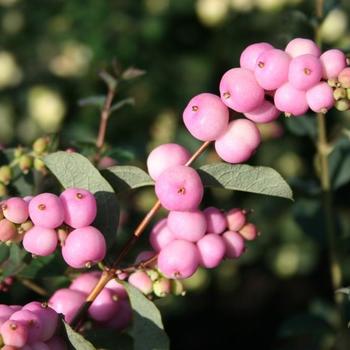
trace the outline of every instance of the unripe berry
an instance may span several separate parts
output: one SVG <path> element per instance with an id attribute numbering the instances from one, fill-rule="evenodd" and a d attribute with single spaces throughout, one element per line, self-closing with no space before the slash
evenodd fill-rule
<path id="1" fill-rule="evenodd" d="M 204 215 L 206 220 L 207 226 L 207 232 L 210 233 L 220 234 L 221 233 L 226 229 L 227 225 L 226 218 L 223 212 L 220 210 L 214 207 L 207 207 L 203 212 Z"/>
<path id="2" fill-rule="evenodd" d="M 33 165 L 33 157 L 29 155 L 23 154 L 25 155 L 20 156 L 18 164 L 19 167 L 24 174 L 27 174 L 32 167 Z"/>
<path id="3" fill-rule="evenodd" d="M 28 333 L 27 342 L 30 343 L 40 340 L 41 340 L 42 332 L 42 328 L 43 328 L 41 319 L 34 313 L 28 310 L 23 310 L 18 311 L 11 315 L 10 320 L 12 321 L 16 321 L 24 325 L 27 329 Z"/>
<path id="4" fill-rule="evenodd" d="M 246 240 L 255 240 L 258 234 L 258 231 L 255 225 L 251 223 L 247 223 L 239 230 L 239 234 Z"/>
<path id="5" fill-rule="evenodd" d="M 200 264 L 204 267 L 208 268 L 212 268 L 217 267 L 225 256 L 226 248 L 225 244 L 221 236 L 216 234 L 207 234 L 200 240 L 197 243 L 200 259 Z"/>
<path id="6" fill-rule="evenodd" d="M 169 210 L 182 211 L 195 210 L 199 205 L 203 196 L 204 190 L 202 182 L 197 172 L 192 168 L 186 166 L 178 165 L 167 169 L 160 175 L 155 184 L 155 192 L 163 207 Z"/>
<path id="7" fill-rule="evenodd" d="M 168 244 L 174 240 L 175 238 L 174 234 L 172 232 L 169 228 L 167 224 L 167 219 L 165 218 L 161 220 L 152 228 L 149 238 L 150 242 L 150 243 L 153 249 L 157 252 L 158 252 Z"/>
<path id="8" fill-rule="evenodd" d="M 178 280 L 171 280 L 171 293 L 176 296 L 184 296 L 186 294 L 182 281 Z"/>
<path id="9" fill-rule="evenodd" d="M 245 245 L 244 240 L 240 234 L 236 232 L 232 231 L 226 231 L 222 236 L 223 239 L 226 247 L 226 251 L 225 256 L 228 258 L 232 259 L 237 258 L 241 256 L 245 250 Z"/>
<path id="10" fill-rule="evenodd" d="M 133 273 L 129 276 L 129 278 L 128 282 L 135 287 L 140 290 L 143 294 L 147 295 L 151 293 L 153 289 L 153 286 L 152 281 L 146 272 L 140 270 Z"/>
<path id="11" fill-rule="evenodd" d="M 85 273 L 80 275 L 76 278 L 73 281 L 69 287 L 69 289 L 75 290 L 88 294 L 91 292 L 96 285 L 101 275 L 101 272 L 95 271 L 93 272 Z"/>
<path id="12" fill-rule="evenodd" d="M 167 144 L 163 144 L 155 148 L 149 155 L 147 159 L 147 166 L 148 172 L 152 179 L 157 180 L 163 171 L 173 166 L 178 165 L 185 165 L 190 158 L 190 153 L 187 149 L 180 145 L 173 143 L 169 143 Z"/>
<path id="13" fill-rule="evenodd" d="M 30 201 L 29 206 L 29 215 L 34 224 L 42 227 L 47 228 L 53 229 L 59 227 L 63 223 L 64 217 L 64 213 L 62 204 L 60 200 L 56 195 L 49 193 L 43 193 L 36 196 Z"/>
<path id="14" fill-rule="evenodd" d="M 193 242 L 196 242 L 203 237 L 207 229 L 207 225 L 205 215 L 201 211 L 197 210 L 195 211 L 171 211 L 168 216 L 167 223 L 168 227 L 173 233 L 176 239 L 181 239 Z"/>
<path id="15" fill-rule="evenodd" d="M 65 223 L 74 228 L 79 228 L 91 225 L 95 218 L 96 217 L 97 209 L 96 199 L 92 193 L 86 190 L 77 188 L 69 188 L 62 192 L 59 198 L 60 198 L 62 205 L 64 213 L 64 219 Z"/>
<path id="16" fill-rule="evenodd" d="M 8 185 L 10 183 L 12 176 L 12 171 L 10 167 L 11 166 L 5 165 L 0 167 L 0 182 L 1 182 L 6 185 Z"/>
<path id="17" fill-rule="evenodd" d="M 186 107 L 183 113 L 183 120 L 186 127 L 192 136 L 202 141 L 213 141 L 218 137 L 226 130 L 229 120 L 229 110 L 220 98 L 220 97 L 210 93 L 203 93 L 193 97 Z"/>
<path id="18" fill-rule="evenodd" d="M 302 55 L 309 54 L 319 57 L 321 53 L 320 49 L 315 42 L 309 39 L 301 38 L 295 38 L 289 42 L 285 49 L 286 53 L 287 53 L 292 57 L 297 57 Z"/>
<path id="19" fill-rule="evenodd" d="M 317 113 L 325 113 L 334 106 L 333 90 L 328 84 L 324 82 L 320 82 L 320 83 L 316 85 L 307 91 L 306 96 L 307 102 L 311 110 Z"/>
<path id="20" fill-rule="evenodd" d="M 215 143 L 215 147 L 216 151 L 220 157 L 225 161 L 231 163 L 240 163 L 245 161 L 249 159 L 256 149 L 260 143 L 261 139 L 260 134 L 258 129 L 253 122 L 246 119 L 237 119 L 230 122 L 228 129 L 221 137 L 217 139 Z"/>
<path id="21" fill-rule="evenodd" d="M 326 79 L 330 79 L 337 78 L 338 74 L 347 66 L 345 54 L 341 51 L 337 49 L 332 49 L 324 52 L 320 57 L 321 62 L 323 67 L 323 78 Z"/>
<path id="22" fill-rule="evenodd" d="M 49 306 L 57 312 L 63 314 L 67 323 L 71 322 L 76 313 L 83 304 L 86 298 L 86 294 L 81 292 L 65 288 L 66 289 L 60 289 L 55 292 L 51 297 L 49 301 Z"/>
<path id="23" fill-rule="evenodd" d="M 285 83 L 288 79 L 288 73 L 290 61 L 290 56 L 283 51 L 278 49 L 272 49 L 267 51 L 266 51 L 259 56 L 257 60 L 254 72 L 256 80 L 261 87 L 267 90 L 274 90 L 278 88 Z M 259 105 L 263 102 L 261 101 Z M 255 108 L 259 106 L 257 105 Z"/>
<path id="24" fill-rule="evenodd" d="M 50 350 L 67 350 L 67 347 L 63 339 L 58 336 L 54 336 L 49 340 L 45 343 L 47 344 Z"/>
<path id="25" fill-rule="evenodd" d="M 153 287 L 153 291 L 156 296 L 160 297 L 164 297 L 168 296 L 171 292 L 171 281 L 168 279 L 163 277 L 154 282 Z"/>
<path id="26" fill-rule="evenodd" d="M 126 328 L 130 323 L 132 319 L 132 310 L 130 304 L 127 300 L 121 300 L 119 303 L 119 310 L 117 314 L 111 320 L 106 323 L 105 324 L 106 327 L 118 330 L 122 330 Z"/>
<path id="27" fill-rule="evenodd" d="M 334 89 L 334 92 L 332 88 L 333 93 L 333 97 L 335 100 L 339 100 L 345 98 L 347 98 L 347 92 L 345 88 L 341 87 L 338 87 Z"/>
<path id="28" fill-rule="evenodd" d="M 322 77 L 323 71 L 321 62 L 319 58 L 313 55 L 307 54 L 293 58 L 290 63 L 289 68 L 288 79 L 291 84 L 297 89 L 306 90 L 310 88 L 319 83 Z"/>
<path id="29" fill-rule="evenodd" d="M 87 226 L 82 228 L 76 229 L 69 234 L 62 249 L 62 253 L 63 257 L 67 264 L 75 268 L 80 268 L 87 267 L 91 266 L 91 264 L 100 262 L 104 259 L 106 252 L 106 242 L 104 237 L 102 233 L 96 228 L 91 226 Z"/>
<path id="30" fill-rule="evenodd" d="M 342 87 L 345 88 L 350 88 L 350 67 L 346 67 L 340 72 L 338 76 L 338 80 Z"/>
<path id="31" fill-rule="evenodd" d="M 275 94 L 274 99 L 275 104 L 278 109 L 283 112 L 287 115 L 299 116 L 304 114 L 308 111 L 308 106 L 306 98 L 306 92 L 295 88 L 289 83 L 286 83 L 279 88 L 278 88 Z"/>
<path id="32" fill-rule="evenodd" d="M 23 246 L 25 250 L 35 255 L 40 256 L 47 256 L 53 253 L 57 246 L 58 240 L 57 235 L 55 230 L 41 227 L 39 226 L 35 226 L 25 233 L 23 240 Z"/>
<path id="33" fill-rule="evenodd" d="M 268 43 L 264 42 L 258 42 L 260 43 L 255 43 L 250 45 L 243 50 L 240 57 L 240 66 L 243 68 L 250 69 L 248 70 L 254 71 L 257 59 L 262 53 L 271 49 L 273 49 L 273 46 Z"/>
<path id="34" fill-rule="evenodd" d="M 47 172 L 47 169 L 43 160 L 39 158 L 35 158 L 34 161 L 34 169 L 43 174 L 44 176 Z"/>
<path id="35" fill-rule="evenodd" d="M 167 278 L 182 279 L 187 278 L 194 274 L 198 267 L 199 263 L 199 255 L 198 248 L 192 243 L 187 241 L 181 240 L 175 240 L 169 244 L 164 248 L 160 252 L 158 258 L 158 268 Z"/>
<path id="36" fill-rule="evenodd" d="M 278 118 L 280 114 L 280 111 L 276 108 L 274 104 L 267 100 L 264 100 L 262 104 L 255 109 L 250 112 L 246 113 L 244 113 L 245 117 L 256 123 L 268 123 Z"/>
<path id="37" fill-rule="evenodd" d="M 17 231 L 15 224 L 14 224 L 6 219 L 2 219 L 1 221 L 0 219 L 0 241 L 3 242 L 13 241 L 16 240 L 17 236 L 18 236 Z"/>
<path id="38" fill-rule="evenodd" d="M 5 218 L 12 222 L 16 224 L 21 224 L 25 222 L 28 218 L 29 215 L 28 210 L 28 203 L 21 198 L 19 197 L 13 197 L 8 199 L 1 205 Z"/>
<path id="39" fill-rule="evenodd" d="M 244 68 L 233 68 L 226 72 L 223 76 L 220 82 L 220 95 L 223 102 L 229 107 L 238 112 L 248 112 L 258 107 L 263 102 L 264 96 L 264 92 L 257 82 L 252 72 Z"/>
<path id="40" fill-rule="evenodd" d="M 106 288 L 101 291 L 97 297 L 93 302 L 89 308 L 88 312 L 91 318 L 95 320 L 100 322 L 104 322 L 109 320 L 113 318 L 118 313 L 119 307 L 119 303 L 116 295 L 109 289 Z"/>
<path id="41" fill-rule="evenodd" d="M 37 139 L 34 142 L 32 147 L 34 152 L 38 155 L 41 155 L 46 152 L 48 146 L 50 141 L 48 137 L 41 137 Z"/>
<path id="42" fill-rule="evenodd" d="M 350 101 L 347 99 L 341 99 L 337 101 L 336 100 L 335 107 L 336 109 L 340 111 L 346 111 L 350 109 Z"/>
<path id="43" fill-rule="evenodd" d="M 152 282 L 153 282 L 159 279 L 160 275 L 159 271 L 155 269 L 149 269 L 145 270 L 145 271 L 150 278 Z"/>
<path id="44" fill-rule="evenodd" d="M 21 348 L 22 347 L 26 344 L 28 337 L 28 331 L 26 326 L 21 323 L 17 321 L 12 320 L 8 320 L 1 326 L 0 331 L 3 341 L 5 345 L 17 347 Z"/>

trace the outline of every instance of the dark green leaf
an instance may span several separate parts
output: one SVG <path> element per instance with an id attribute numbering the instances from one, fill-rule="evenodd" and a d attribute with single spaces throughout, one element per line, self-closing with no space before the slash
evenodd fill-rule
<path id="1" fill-rule="evenodd" d="M 94 106 L 98 107 L 102 109 L 103 106 L 106 98 L 103 94 L 102 96 L 93 96 L 81 99 L 78 101 L 78 105 L 82 107 L 87 106 Z"/>
<path id="2" fill-rule="evenodd" d="M 219 187 L 227 189 L 254 193 L 280 197 L 293 200 L 293 194 L 291 189 L 289 186 L 279 173 L 273 169 L 268 167 L 255 167 L 243 164 L 241 165 L 235 165 L 224 163 L 215 163 L 202 166 L 199 170 L 199 173 L 205 186 L 212 187 Z"/>
<path id="3" fill-rule="evenodd" d="M 110 157 L 118 161 L 119 162 L 123 162 L 130 161 L 135 159 L 135 153 L 132 151 L 127 149 L 116 147 L 114 147 L 106 152 L 105 155 Z"/>
<path id="4" fill-rule="evenodd" d="M 27 263 L 26 262 L 28 255 L 25 251 L 15 244 L 11 244 L 11 245 L 9 249 L 10 252 L 9 257 L 2 265 L 2 267 L 3 273 L 1 277 L 4 278 L 8 276 L 16 275 L 17 274 L 26 267 Z"/>
<path id="5" fill-rule="evenodd" d="M 46 156 L 44 160 L 49 170 L 53 173 L 64 188 L 75 187 L 86 189 L 93 193 L 97 201 L 98 209 L 97 217 L 94 224 L 105 235 L 108 245 L 112 245 L 115 238 L 118 225 L 119 215 L 119 205 L 112 187 L 110 185 L 88 159 L 77 153 L 70 153 L 60 151 Z"/>
<path id="6" fill-rule="evenodd" d="M 135 102 L 134 98 L 127 98 L 120 101 L 119 101 L 113 105 L 111 107 L 110 111 L 111 113 L 122 108 L 123 107 L 127 105 L 129 105 L 133 106 L 135 103 Z"/>
<path id="7" fill-rule="evenodd" d="M 137 289 L 127 283 L 123 283 L 128 293 L 133 311 L 133 322 L 132 329 L 130 332 L 134 339 L 134 350 L 169 350 L 169 339 L 164 331 L 160 313 L 156 306 Z"/>
<path id="8" fill-rule="evenodd" d="M 73 330 L 68 324 L 63 321 L 63 322 L 66 332 L 67 337 L 69 341 L 74 348 L 74 349 L 81 350 L 96 350 L 96 348 L 87 340 L 81 335 Z"/>
<path id="9" fill-rule="evenodd" d="M 0 243 L 0 263 L 4 262 L 8 258 L 10 254 L 10 250 L 9 246 L 5 245 L 7 244 L 2 243 L 1 245 Z"/>
<path id="10" fill-rule="evenodd" d="M 154 183 L 150 176 L 143 170 L 135 166 L 114 166 L 107 169 L 102 172 L 103 176 L 108 180 L 113 187 L 117 193 L 141 187 L 154 185 Z"/>
<path id="11" fill-rule="evenodd" d="M 285 118 L 285 123 L 288 130 L 294 134 L 298 136 L 309 136 L 312 138 L 314 138 L 317 132 L 316 120 L 315 116 L 311 115 L 305 115 L 307 116 L 295 117 Z"/>

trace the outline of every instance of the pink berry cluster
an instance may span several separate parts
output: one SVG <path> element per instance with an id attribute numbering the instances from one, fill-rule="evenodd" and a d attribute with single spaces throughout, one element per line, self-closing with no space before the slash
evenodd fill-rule
<path id="1" fill-rule="evenodd" d="M 22 241 L 24 249 L 35 256 L 47 256 L 55 252 L 59 242 L 61 243 L 63 257 L 67 264 L 75 268 L 84 268 L 101 261 L 105 257 L 106 251 L 106 243 L 103 234 L 96 228 L 91 225 L 96 217 L 97 209 L 96 200 L 92 193 L 86 190 L 77 188 L 68 188 L 58 196 L 51 193 L 43 193 L 33 197 L 13 197 L 1 202 L 0 219 L 0 241 L 8 243 Z"/>
<path id="2" fill-rule="evenodd" d="M 117 330 L 121 330 L 127 327 L 131 320 L 132 312 L 127 293 L 123 286 L 115 280 L 110 280 L 88 309 L 88 314 L 91 319 L 100 326 Z M 49 306 L 53 308 L 57 313 L 63 314 L 66 322 L 70 323 L 79 309 L 85 302 L 87 296 L 95 287 L 101 276 L 101 272 L 96 271 L 82 274 L 72 281 L 69 287 L 57 290 L 52 296 L 49 301 Z"/>
<path id="3" fill-rule="evenodd" d="M 58 334 L 59 316 L 53 309 L 42 303 L 34 301 L 29 303 L 24 306 L 0 304 L 0 340 L 2 350 L 14 350 L 18 349 L 27 350 L 66 350 L 67 348 L 63 339 Z"/>
<path id="4" fill-rule="evenodd" d="M 245 250 L 245 240 L 254 240 L 257 236 L 258 232 L 254 224 L 247 222 L 246 211 L 236 208 L 232 209 L 225 213 L 214 207 L 208 207 L 202 211 L 198 210 L 188 211 L 170 211 L 168 217 L 160 220 L 152 229 L 150 235 L 150 243 L 153 249 L 158 253 L 157 266 L 161 274 L 170 279 L 184 279 L 189 277 L 194 274 L 199 266 L 206 268 L 216 268 L 224 258 L 232 259 L 236 259 L 240 257 Z"/>

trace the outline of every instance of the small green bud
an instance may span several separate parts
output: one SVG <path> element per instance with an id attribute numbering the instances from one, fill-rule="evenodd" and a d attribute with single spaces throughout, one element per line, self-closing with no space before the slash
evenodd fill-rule
<path id="1" fill-rule="evenodd" d="M 338 80 L 335 78 L 331 79 L 327 79 L 329 80 L 327 82 L 329 86 L 334 87 L 338 87 Z"/>
<path id="2" fill-rule="evenodd" d="M 171 280 L 171 292 L 173 295 L 180 296 L 178 295 L 184 296 L 186 292 L 185 292 L 183 284 L 180 280 L 178 280 L 174 279 L 176 280 Z"/>
<path id="3" fill-rule="evenodd" d="M 20 228 L 23 232 L 24 233 L 30 230 L 33 226 L 33 224 L 31 220 L 27 220 L 27 221 L 21 224 L 20 227 Z"/>
<path id="4" fill-rule="evenodd" d="M 32 167 L 33 165 L 33 157 L 25 154 L 21 156 L 19 160 L 19 167 L 24 174 L 27 174 Z"/>
<path id="5" fill-rule="evenodd" d="M 335 100 L 339 100 L 345 98 L 346 98 L 347 94 L 347 93 L 346 89 L 342 88 L 336 88 L 333 92 L 333 96 Z"/>
<path id="6" fill-rule="evenodd" d="M 159 271 L 157 271 L 153 269 L 148 269 L 150 270 L 146 270 L 147 275 L 148 275 L 153 282 L 157 280 L 160 276 L 158 272 Z"/>
<path id="7" fill-rule="evenodd" d="M 158 280 L 154 282 L 153 287 L 153 291 L 156 296 L 160 297 L 164 297 L 168 296 L 171 292 L 171 284 L 170 280 L 164 277 L 163 277 Z"/>
<path id="8" fill-rule="evenodd" d="M 44 162 L 39 158 L 35 158 L 34 161 L 34 168 L 41 173 L 45 175 L 47 172 L 47 170 Z"/>
<path id="9" fill-rule="evenodd" d="M 24 152 L 22 147 L 20 146 L 19 146 L 15 149 L 14 154 L 14 156 L 16 159 L 22 156 Z"/>
<path id="10" fill-rule="evenodd" d="M 5 165 L 0 167 L 0 183 L 1 181 L 4 185 L 8 185 L 10 183 L 12 176 L 12 171 L 10 167 L 11 166 Z"/>
<path id="11" fill-rule="evenodd" d="M 40 155 L 44 154 L 47 150 L 49 143 L 49 138 L 47 137 L 41 137 L 34 141 L 34 142 L 32 147 L 34 152 L 38 155 Z"/>
<path id="12" fill-rule="evenodd" d="M 335 107 L 336 109 L 340 111 L 345 111 L 349 110 L 350 106 L 350 101 L 346 99 L 341 99 L 337 101 L 336 100 Z"/>

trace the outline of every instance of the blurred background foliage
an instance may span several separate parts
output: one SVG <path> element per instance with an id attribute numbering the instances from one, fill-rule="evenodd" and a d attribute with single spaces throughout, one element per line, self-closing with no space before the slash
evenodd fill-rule
<path id="1" fill-rule="evenodd" d="M 121 84 L 117 99 L 134 96 L 135 107 L 127 106 L 112 115 L 107 134 L 107 141 L 118 162 L 143 166 L 146 155 L 155 145 L 171 141 L 180 142 L 193 151 L 199 143 L 192 139 L 181 125 L 181 113 L 190 98 L 203 91 L 218 92 L 219 77 L 228 69 L 238 65 L 240 52 L 251 42 L 266 41 L 283 48 L 290 39 L 299 36 L 312 38 L 316 23 L 313 1 L 291 0 L 126 0 L 106 1 L 92 0 L 78 1 L 0 0 L 0 142 L 3 146 L 30 145 L 37 136 L 59 132 L 61 146 L 65 148 L 94 141 L 99 122 L 99 109 L 94 106 L 79 107 L 78 101 L 89 96 L 105 94 L 105 87 L 97 75 L 101 69 L 110 69 L 115 60 L 123 66 L 134 66 L 146 70 L 147 74 L 130 83 Z M 253 209 L 250 218 L 259 228 L 262 233 L 258 240 L 249 244 L 246 255 L 237 262 L 228 261 L 213 271 L 201 270 L 185 284 L 189 293 L 183 298 L 167 298 L 158 302 L 164 316 L 166 329 L 172 341 L 172 349 L 249 348 L 257 345 L 261 349 L 327 349 L 334 340 L 333 327 L 335 316 L 328 264 L 327 240 L 325 236 L 318 181 L 314 142 L 316 133 L 314 115 L 289 120 L 281 117 L 279 121 L 260 127 L 265 142 L 250 163 L 274 167 L 287 179 L 295 192 L 295 202 L 218 190 L 208 192 L 206 202 L 227 210 L 235 206 Z M 345 286 L 350 284 L 350 207 L 347 199 L 350 193 L 350 163 L 349 140 L 350 113 L 332 112 L 327 115 L 331 140 L 335 148 L 331 155 L 332 182 L 336 191 L 334 207 Z M 321 28 L 325 47 L 338 47 L 348 52 L 350 48 L 350 5 L 349 1 L 325 1 L 326 16 Z M 145 189 L 121 197 L 123 210 L 121 220 L 120 241 L 125 240 L 136 223 L 154 202 L 153 189 Z M 23 299 L 38 297 L 17 282 L 9 293 L 1 293 L 1 302 L 23 303 Z M 67 285 L 67 277 L 46 278 L 43 272 L 37 279 L 51 292 L 55 286 Z M 217 160 L 215 154 L 210 152 L 197 163 Z M 48 266 L 58 266 L 56 257 Z M 147 237 L 140 246 L 147 247 Z"/>

